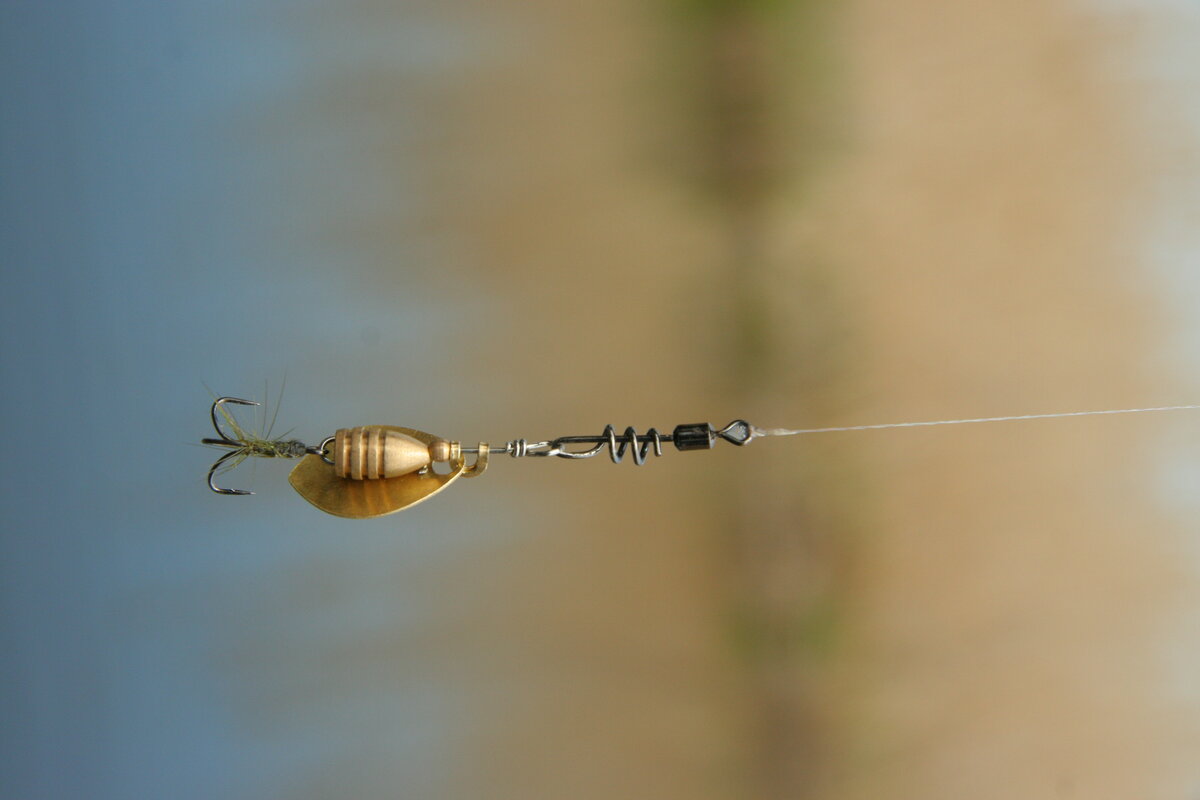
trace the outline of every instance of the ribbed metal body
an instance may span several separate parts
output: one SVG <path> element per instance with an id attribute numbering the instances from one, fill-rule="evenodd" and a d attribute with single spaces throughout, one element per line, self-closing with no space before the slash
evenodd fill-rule
<path id="1" fill-rule="evenodd" d="M 392 478 L 418 471 L 429 466 L 432 459 L 427 445 L 417 439 L 382 426 L 365 426 L 356 428 L 336 430 L 332 452 L 336 476 L 355 480 Z"/>

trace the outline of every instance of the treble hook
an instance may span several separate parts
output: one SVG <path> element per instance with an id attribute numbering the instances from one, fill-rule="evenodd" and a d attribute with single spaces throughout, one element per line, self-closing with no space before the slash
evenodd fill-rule
<path id="1" fill-rule="evenodd" d="M 213 492 L 226 495 L 251 495 L 252 491 L 220 488 L 214 482 L 215 475 L 226 462 L 233 459 L 231 467 L 248 457 L 277 458 L 300 458 L 310 453 L 320 455 L 325 453 L 324 448 L 311 448 L 297 440 L 270 440 L 244 431 L 232 416 L 220 407 L 227 403 L 259 407 L 258 402 L 232 397 L 221 397 L 214 401 L 210 413 L 214 429 L 220 438 L 202 438 L 202 443 L 215 446 L 230 448 L 229 452 L 220 457 L 212 466 L 208 474 L 208 485 Z M 233 431 L 232 436 L 222 427 L 218 411 Z"/>
<path id="2" fill-rule="evenodd" d="M 218 412 L 223 404 L 228 403 L 251 406 L 260 406 L 259 402 L 231 397 L 220 397 L 213 402 L 210 413 L 213 426 L 219 438 L 202 438 L 202 444 L 231 448 L 231 451 L 223 455 L 214 462 L 207 475 L 207 480 L 209 487 L 214 493 L 226 495 L 253 495 L 253 491 L 220 488 L 215 483 L 215 475 L 226 461 L 238 455 L 249 456 L 249 445 L 243 440 L 231 437 L 222 429 L 218 417 Z"/>

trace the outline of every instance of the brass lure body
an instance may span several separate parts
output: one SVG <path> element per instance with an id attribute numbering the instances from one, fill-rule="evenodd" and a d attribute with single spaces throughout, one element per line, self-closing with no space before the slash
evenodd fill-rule
<path id="1" fill-rule="evenodd" d="M 319 509 L 337 516 L 360 519 L 382 516 L 407 508 L 438 493 L 460 477 L 472 477 L 481 474 L 487 465 L 486 444 L 479 446 L 484 455 L 468 466 L 459 446 L 436 436 L 412 429 L 390 426 L 363 426 L 338 430 L 332 440 L 332 450 L 306 456 L 292 471 L 289 481 L 299 494 Z M 435 465 L 444 466 L 445 471 L 435 470 Z"/>

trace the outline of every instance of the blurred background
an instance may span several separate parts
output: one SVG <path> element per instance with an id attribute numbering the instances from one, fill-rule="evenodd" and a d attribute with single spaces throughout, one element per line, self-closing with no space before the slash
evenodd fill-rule
<path id="1" fill-rule="evenodd" d="M 216 497 L 205 488 L 210 391 L 272 402 L 286 377 L 278 426 L 311 443 L 346 425 L 384 423 L 490 442 L 743 417 L 762 426 L 806 427 L 1198 402 L 1200 14 L 1184 0 L 964 3 L 940 0 L 570 2 L 104 2 L 0 3 L 0 345 L 6 453 L 0 473 L 0 787 L 4 798 L 726 798 L 1195 797 L 1200 795 L 1200 417 L 1189 412 L 814 436 L 631 463 L 496 460 L 487 475 L 396 516 L 359 523 L 323 516 L 290 491 L 286 463 L 247 463 L 224 478 L 257 497 Z"/>

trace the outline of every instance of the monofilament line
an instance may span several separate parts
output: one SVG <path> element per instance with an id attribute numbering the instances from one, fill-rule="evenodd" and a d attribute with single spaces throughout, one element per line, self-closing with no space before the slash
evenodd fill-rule
<path id="1" fill-rule="evenodd" d="M 754 436 L 785 436 L 824 433 L 858 431 L 982 423 L 1001 422 L 1102 415 L 1128 414 L 1200 409 L 1200 405 L 1180 405 L 1175 406 L 1053 413 L 1020 415 L 980 418 L 925 421 L 864 425 L 801 429 L 767 428 L 752 427 Z"/>

